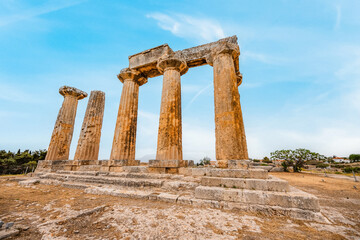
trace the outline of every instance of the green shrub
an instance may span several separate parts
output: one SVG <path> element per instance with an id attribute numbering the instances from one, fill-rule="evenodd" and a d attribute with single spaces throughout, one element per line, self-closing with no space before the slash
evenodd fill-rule
<path id="1" fill-rule="evenodd" d="M 330 164 L 322 163 L 318 163 L 316 166 L 316 168 L 322 168 L 323 169 L 328 167 L 329 165 Z"/>
<path id="2" fill-rule="evenodd" d="M 42 150 L 34 151 L 26 150 L 22 152 L 21 153 L 20 149 L 16 152 L 17 153 L 3 150 L 0 150 L 0 175 L 5 174 L 21 174 L 25 172 L 27 167 L 29 172 L 30 171 L 34 168 L 36 167 L 38 161 L 40 160 L 44 160 L 47 152 L 46 150 Z"/>
<path id="3" fill-rule="evenodd" d="M 342 170 L 346 173 L 352 173 L 354 170 L 355 173 L 359 173 L 360 171 L 360 167 L 353 167 L 347 166 L 349 167 L 346 167 Z"/>

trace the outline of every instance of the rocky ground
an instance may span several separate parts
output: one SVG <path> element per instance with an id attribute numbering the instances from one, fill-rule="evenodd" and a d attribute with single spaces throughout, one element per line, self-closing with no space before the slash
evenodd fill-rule
<path id="1" fill-rule="evenodd" d="M 26 187 L 18 185 L 15 177 L 0 177 L 0 219 L 5 222 L 15 222 L 14 228 L 19 228 L 21 233 L 9 239 L 156 239 L 360 239 L 360 184 L 346 179 L 338 179 L 308 174 L 282 173 L 272 173 L 277 177 L 288 180 L 291 185 L 315 195 L 319 198 L 323 213 L 333 224 L 328 224 L 296 220 L 281 216 L 267 216 L 260 213 L 254 213 L 206 208 L 199 208 L 156 201 L 129 199 L 103 195 L 95 195 L 87 194 L 80 190 L 39 184 Z"/>

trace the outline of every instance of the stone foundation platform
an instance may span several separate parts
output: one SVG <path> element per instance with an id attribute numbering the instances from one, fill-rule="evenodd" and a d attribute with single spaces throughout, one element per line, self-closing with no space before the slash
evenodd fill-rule
<path id="1" fill-rule="evenodd" d="M 121 171 L 111 171 L 111 167 L 104 168 L 106 161 L 100 161 L 95 165 L 83 165 L 77 166 L 77 171 L 71 170 L 74 166 L 67 162 L 49 161 L 40 161 L 34 177 L 42 183 L 60 185 L 67 187 L 83 189 L 88 193 L 95 194 L 107 194 L 121 197 L 146 199 L 170 202 L 180 204 L 228 209 L 237 209 L 253 211 L 260 211 L 264 213 L 286 215 L 295 218 L 324 222 L 328 220 L 321 215 L 318 199 L 314 196 L 289 186 L 288 182 L 268 175 L 267 171 L 260 169 L 237 169 L 176 167 L 178 173 L 160 172 L 167 168 L 157 161 L 151 163 L 152 167 L 148 166 L 121 166 Z M 154 167 L 158 172 L 153 172 Z"/>

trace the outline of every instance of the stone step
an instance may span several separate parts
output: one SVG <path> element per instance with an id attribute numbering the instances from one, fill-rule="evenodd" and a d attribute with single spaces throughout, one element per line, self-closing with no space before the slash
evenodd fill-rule
<path id="1" fill-rule="evenodd" d="M 261 212 L 266 215 L 268 214 L 271 216 L 275 214 L 282 216 L 288 216 L 295 219 L 315 221 L 325 223 L 331 223 L 318 211 L 307 210 L 296 208 L 287 208 L 278 206 L 262 205 L 256 204 L 251 202 L 246 204 L 240 203 L 209 200 L 196 198 L 191 194 L 173 194 L 164 192 L 160 192 L 136 190 L 137 191 L 122 189 L 117 189 L 110 187 L 90 187 L 84 190 L 87 193 L 92 194 L 116 196 L 126 198 L 137 199 L 154 200 L 187 205 L 191 205 L 195 207 L 209 207 L 230 210 L 235 210 L 250 211 Z"/>
<path id="2" fill-rule="evenodd" d="M 88 183 L 105 184 L 109 184 L 118 185 L 126 187 L 151 187 L 160 188 L 163 184 L 164 180 L 154 179 L 144 179 L 122 178 L 109 177 L 99 176 L 91 176 L 81 175 L 65 174 L 61 174 L 51 173 L 49 174 L 45 174 L 41 176 L 40 177 L 40 178 L 44 179 L 53 179 L 62 181 L 83 182 Z"/>
<path id="3" fill-rule="evenodd" d="M 154 179 L 168 179 L 179 180 L 184 179 L 184 175 L 166 174 L 149 173 L 125 172 L 106 172 L 86 171 L 79 171 L 81 172 L 75 171 L 66 171 L 60 170 L 55 172 L 58 174 L 72 175 L 93 176 L 116 177 L 121 178 L 133 178 Z"/>
<path id="4" fill-rule="evenodd" d="M 211 168 L 180 168 L 178 173 L 183 175 L 190 176 L 203 176 L 214 177 L 235 178 L 242 178 L 263 179 L 267 179 L 268 177 L 268 172 L 264 170 L 260 169 L 231 169 Z"/>
<path id="5" fill-rule="evenodd" d="M 57 185 L 69 188 L 73 188 L 84 189 L 84 192 L 90 194 L 109 195 L 133 199 L 137 199 L 154 200 L 174 203 L 179 204 L 192 205 L 195 207 L 209 207 L 230 210 L 240 210 L 245 211 L 260 212 L 263 214 L 273 216 L 274 214 L 282 216 L 288 216 L 297 219 L 315 221 L 329 223 L 327 219 L 317 210 L 316 211 L 292 207 L 291 208 L 278 206 L 280 204 L 270 205 L 263 205 L 257 201 L 234 202 L 230 201 L 224 201 L 223 198 L 216 198 L 221 200 L 209 200 L 209 197 L 199 198 L 194 196 L 194 190 L 190 191 L 184 191 L 178 192 L 155 188 L 125 188 L 121 186 L 102 184 L 99 186 L 95 184 L 74 182 L 64 182 L 56 180 L 46 179 L 41 179 L 40 184 Z M 205 188 L 207 187 L 198 187 L 197 189 Z M 198 196 L 201 195 L 198 190 Z M 249 194 L 250 201 L 252 199 Z M 293 187 L 291 190 L 294 191 Z M 255 191 L 250 191 L 254 193 Z"/>
<path id="6" fill-rule="evenodd" d="M 142 188 L 146 187 L 151 188 L 160 188 L 171 191 L 188 190 L 194 190 L 199 184 L 198 182 L 188 181 L 183 181 L 166 179 L 167 181 L 163 179 L 143 178 L 137 178 L 124 177 L 120 177 L 96 176 L 80 175 L 68 174 L 49 173 L 38 176 L 42 179 L 49 179 L 58 180 L 64 182 L 80 182 L 94 184 L 104 184 L 120 186 L 134 188 Z"/>
<path id="7" fill-rule="evenodd" d="M 276 179 L 256 179 L 234 178 L 229 178 L 209 177 L 201 177 L 201 185 L 206 186 L 223 187 L 227 188 L 242 189 L 256 190 L 269 191 L 286 192 L 289 192 L 289 185 L 287 181 Z"/>
<path id="8" fill-rule="evenodd" d="M 199 186 L 195 190 L 195 197 L 199 199 L 204 199 L 208 200 L 221 201 L 233 202 L 247 204 L 263 205 L 272 206 L 276 206 L 284 208 L 296 208 L 304 210 L 309 210 L 319 212 L 320 208 L 318 198 L 310 194 L 300 191 L 284 193 L 285 192 L 258 191 L 260 190 L 235 189 L 218 187 Z"/>

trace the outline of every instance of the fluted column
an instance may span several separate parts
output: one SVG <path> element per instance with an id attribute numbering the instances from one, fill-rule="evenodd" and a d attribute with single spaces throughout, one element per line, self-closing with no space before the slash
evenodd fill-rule
<path id="1" fill-rule="evenodd" d="M 143 76 L 140 72 L 128 68 L 122 70 L 118 76 L 119 80 L 123 83 L 123 85 L 120 103 L 117 118 L 112 148 L 110 159 L 110 164 L 115 164 L 117 160 L 121 160 L 121 165 L 127 165 L 132 163 L 130 162 L 135 160 L 136 129 L 137 129 L 138 101 L 139 90 L 139 86 L 147 82 L 147 78 Z"/>
<path id="2" fill-rule="evenodd" d="M 69 160 L 69 153 L 73 132 L 78 100 L 82 99 L 87 97 L 87 93 L 72 87 L 64 86 L 59 89 L 59 93 L 64 96 L 64 100 L 61 108 L 59 111 L 58 115 L 52 135 L 47 154 L 45 160 Z"/>
<path id="3" fill-rule="evenodd" d="M 181 107 L 181 85 L 180 76 L 186 73 L 188 69 L 186 62 L 179 57 L 171 56 L 167 56 L 164 58 L 159 60 L 157 66 L 160 72 L 163 73 L 163 83 L 160 114 L 159 123 L 158 138 L 156 160 L 183 160 L 182 147 L 182 130 Z"/>
<path id="4" fill-rule="evenodd" d="M 101 91 L 92 91 L 90 95 L 82 127 L 77 147 L 74 158 L 74 160 L 98 160 L 99 150 L 100 145 L 101 131 L 103 119 L 105 102 L 105 93 Z"/>
<path id="5" fill-rule="evenodd" d="M 230 43 L 224 42 L 214 48 L 207 60 L 210 65 L 213 66 L 214 78 L 214 93 L 215 115 L 216 156 L 216 158 L 220 167 L 227 167 L 227 160 L 243 160 L 248 159 L 248 155 L 246 141 L 244 126 L 240 102 L 240 96 L 238 90 L 238 84 L 241 83 L 242 77 L 241 75 L 236 74 L 234 63 L 234 60 L 240 53 L 238 45 Z"/>

